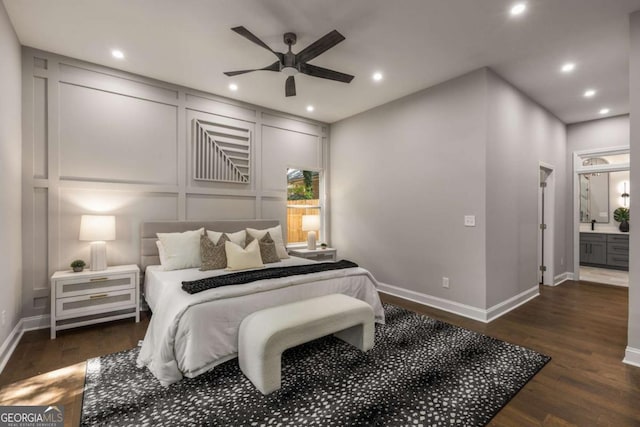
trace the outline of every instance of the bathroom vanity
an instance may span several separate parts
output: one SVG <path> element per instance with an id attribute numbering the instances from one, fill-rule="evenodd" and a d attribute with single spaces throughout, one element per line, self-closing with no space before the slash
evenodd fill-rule
<path id="1" fill-rule="evenodd" d="M 621 270 L 628 271 L 629 261 L 629 235 L 626 233 L 617 233 L 592 231 L 590 232 L 580 231 L 580 265 Z"/>

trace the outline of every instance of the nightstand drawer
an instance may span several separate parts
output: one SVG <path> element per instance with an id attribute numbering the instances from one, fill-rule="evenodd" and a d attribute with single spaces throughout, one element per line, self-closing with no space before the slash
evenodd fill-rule
<path id="1" fill-rule="evenodd" d="M 322 262 L 325 261 L 335 261 L 335 254 L 333 253 L 317 253 L 319 254 L 308 255 L 307 258 L 310 259 Z"/>
<path id="2" fill-rule="evenodd" d="M 83 295 L 98 294 L 102 293 L 128 289 L 135 287 L 135 274 L 127 274 L 113 275 L 109 275 L 60 280 L 56 284 L 56 298 L 64 298 Z"/>
<path id="3" fill-rule="evenodd" d="M 58 320 L 62 319 L 95 314 L 119 310 L 136 306 L 136 294 L 135 287 L 127 290 L 98 292 L 90 294 L 64 298 L 58 298 L 56 301 L 56 317 Z"/>
<path id="4" fill-rule="evenodd" d="M 331 261 L 336 261 L 337 255 L 337 250 L 333 248 L 329 248 L 323 249 L 319 248 L 317 249 L 295 248 L 288 251 L 290 255 L 302 258 L 310 259 L 316 261 L 322 262 Z"/>

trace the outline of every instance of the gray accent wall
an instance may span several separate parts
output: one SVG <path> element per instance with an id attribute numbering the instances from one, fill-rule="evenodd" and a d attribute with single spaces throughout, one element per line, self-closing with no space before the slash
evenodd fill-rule
<path id="1" fill-rule="evenodd" d="M 89 244 L 78 240 L 81 214 L 102 213 L 116 215 L 116 240 L 107 243 L 108 265 L 139 263 L 139 228 L 142 221 L 206 221 L 232 219 L 277 219 L 286 224 L 286 167 L 326 169 L 328 137 L 327 124 L 273 111 L 226 98 L 29 48 L 23 48 L 24 141 L 23 146 L 24 274 L 22 317 L 46 314 L 49 310 L 49 277 L 55 270 L 66 269 L 73 259 L 89 260 Z M 214 123 L 231 131 L 238 129 L 251 134 L 251 175 L 249 183 L 212 182 L 193 179 L 193 119 Z M 17 187 L 18 178 L 6 180 Z"/>
<path id="2" fill-rule="evenodd" d="M 21 91 L 21 67 L 20 44 L 2 2 L 0 2 L 0 172 L 0 270 L 2 274 L 0 281 L 0 311 L 5 313 L 5 323 L 0 325 L 0 343 L 3 343 L 22 316 L 20 310 L 20 302 L 22 287 L 22 239 L 21 234 L 22 220 L 20 183 L 22 175 L 21 167 L 22 161 L 21 144 L 22 140 L 21 119 L 22 98 Z"/>
<path id="3" fill-rule="evenodd" d="M 480 308 L 485 308 L 486 286 L 485 218 L 486 134 L 486 71 L 480 70 L 332 124 L 330 159 L 331 240 L 342 258 L 352 259 L 371 271 L 383 283 Z M 476 214 L 477 228 L 463 227 L 463 216 Z M 443 275 L 450 278 L 450 289 L 444 289 L 441 284 Z"/>
<path id="4" fill-rule="evenodd" d="M 476 71 L 331 125 L 331 237 L 341 256 L 353 259 L 372 271 L 380 281 L 403 289 L 485 310 L 537 285 L 537 181 L 539 160 L 553 164 L 559 177 L 556 192 L 556 217 L 560 231 L 555 240 L 557 259 L 566 258 L 562 226 L 565 171 L 565 128 L 561 122 L 487 68 Z M 476 227 L 464 227 L 464 215 L 476 215 Z M 442 277 L 450 278 L 450 288 L 442 288 Z"/>
<path id="5" fill-rule="evenodd" d="M 487 166 L 486 184 L 487 190 L 486 211 L 487 309 L 538 284 L 538 214 L 539 170 L 540 162 L 553 167 L 552 179 L 547 182 L 555 187 L 546 189 L 548 195 L 554 194 L 553 204 L 547 197 L 546 204 L 547 237 L 554 236 L 553 247 L 553 274 L 557 276 L 565 272 L 567 263 L 565 237 L 566 183 L 566 135 L 565 124 L 492 71 L 487 70 L 488 125 L 486 158 Z M 547 265 L 549 275 L 552 269 Z"/>
<path id="6" fill-rule="evenodd" d="M 640 12 L 635 12 L 630 17 L 630 29 L 631 33 L 630 46 L 630 120 L 631 138 L 630 143 L 631 155 L 630 198 L 630 213 L 640 212 Z M 630 260 L 636 260 L 629 263 L 629 301 L 628 346 L 640 353 L 640 261 L 640 240 L 637 233 L 630 233 Z M 638 363 L 637 357 L 634 362 Z"/>

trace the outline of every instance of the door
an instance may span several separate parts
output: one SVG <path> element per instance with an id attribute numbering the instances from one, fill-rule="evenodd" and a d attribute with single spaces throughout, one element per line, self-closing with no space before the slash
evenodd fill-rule
<path id="1" fill-rule="evenodd" d="M 554 207 L 554 190 L 553 167 L 541 164 L 539 168 L 539 184 L 538 203 L 539 207 L 538 212 L 539 221 L 538 228 L 538 267 L 537 265 L 539 283 L 546 285 L 554 285 L 553 259 L 553 244 L 554 240 L 553 235 Z"/>

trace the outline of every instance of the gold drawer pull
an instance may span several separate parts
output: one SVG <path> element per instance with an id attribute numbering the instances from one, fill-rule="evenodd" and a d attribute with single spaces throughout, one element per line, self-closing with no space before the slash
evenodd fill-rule
<path id="1" fill-rule="evenodd" d="M 90 299 L 96 299 L 108 297 L 108 295 L 106 292 L 105 294 L 101 294 L 93 295 L 90 296 Z"/>
<path id="2" fill-rule="evenodd" d="M 109 279 L 106 277 L 101 277 L 99 278 L 94 278 L 90 279 L 90 282 L 105 281 Z"/>

